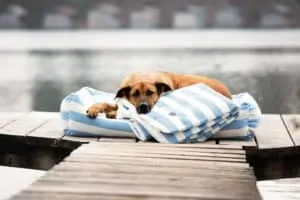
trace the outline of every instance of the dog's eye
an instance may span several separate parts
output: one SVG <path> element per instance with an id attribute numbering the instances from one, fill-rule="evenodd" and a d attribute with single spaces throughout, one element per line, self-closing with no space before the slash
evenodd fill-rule
<path id="1" fill-rule="evenodd" d="M 132 95 L 134 97 L 139 97 L 140 96 L 140 92 L 139 91 L 135 91 Z"/>
<path id="2" fill-rule="evenodd" d="M 146 96 L 151 96 L 154 92 L 153 91 L 147 90 L 146 92 Z"/>

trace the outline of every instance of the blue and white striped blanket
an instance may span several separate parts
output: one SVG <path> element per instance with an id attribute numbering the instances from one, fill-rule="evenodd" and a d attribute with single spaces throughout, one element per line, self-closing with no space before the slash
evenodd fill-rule
<path id="1" fill-rule="evenodd" d="M 94 103 L 108 102 L 115 103 L 113 98 L 114 94 L 104 92 L 85 87 L 80 90 L 65 97 L 61 104 L 61 114 L 65 127 L 64 131 L 66 135 L 81 136 L 105 136 L 128 137 L 136 137 L 144 141 L 153 138 L 159 142 L 168 143 L 187 143 L 200 141 L 204 141 L 211 138 L 222 138 L 247 140 L 252 138 L 252 132 L 257 126 L 260 120 L 261 114 L 259 107 L 253 97 L 247 93 L 243 93 L 238 95 L 234 95 L 233 101 L 230 100 L 202 84 L 198 84 L 167 93 L 161 97 L 153 108 L 151 112 L 145 115 L 138 115 L 133 107 L 128 101 L 121 99 L 116 102 L 119 104 L 118 117 L 128 119 L 107 119 L 102 113 L 95 119 L 91 119 L 86 116 L 86 111 L 89 106 Z"/>

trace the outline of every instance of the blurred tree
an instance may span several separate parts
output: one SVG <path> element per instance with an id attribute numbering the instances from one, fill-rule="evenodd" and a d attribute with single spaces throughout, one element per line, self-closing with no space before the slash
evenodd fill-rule
<path id="1" fill-rule="evenodd" d="M 36 0 L 29 0 L 20 2 L 28 11 L 28 14 L 26 18 L 26 27 L 30 29 L 38 29 L 42 27 L 42 23 L 43 21 L 44 15 L 47 11 L 47 9 L 56 3 L 60 1 L 56 0 L 48 1 Z"/>

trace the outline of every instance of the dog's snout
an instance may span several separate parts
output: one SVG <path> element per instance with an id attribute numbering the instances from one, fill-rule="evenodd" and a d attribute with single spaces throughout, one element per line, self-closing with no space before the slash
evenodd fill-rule
<path id="1" fill-rule="evenodd" d="M 142 102 L 137 108 L 138 113 L 141 114 L 145 114 L 149 112 L 150 111 L 150 107 L 146 102 Z"/>

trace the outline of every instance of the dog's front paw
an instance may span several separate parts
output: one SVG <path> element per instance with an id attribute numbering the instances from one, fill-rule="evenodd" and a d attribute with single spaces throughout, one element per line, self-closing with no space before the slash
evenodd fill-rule
<path id="1" fill-rule="evenodd" d="M 110 111 L 112 112 L 107 112 L 106 115 L 107 118 L 112 119 L 116 119 L 117 112 L 115 111 Z"/>
<path id="2" fill-rule="evenodd" d="M 99 113 L 101 113 L 105 112 L 105 105 L 103 104 L 92 104 L 94 105 L 90 106 L 86 112 L 87 112 L 88 117 L 92 118 L 96 118 Z"/>

